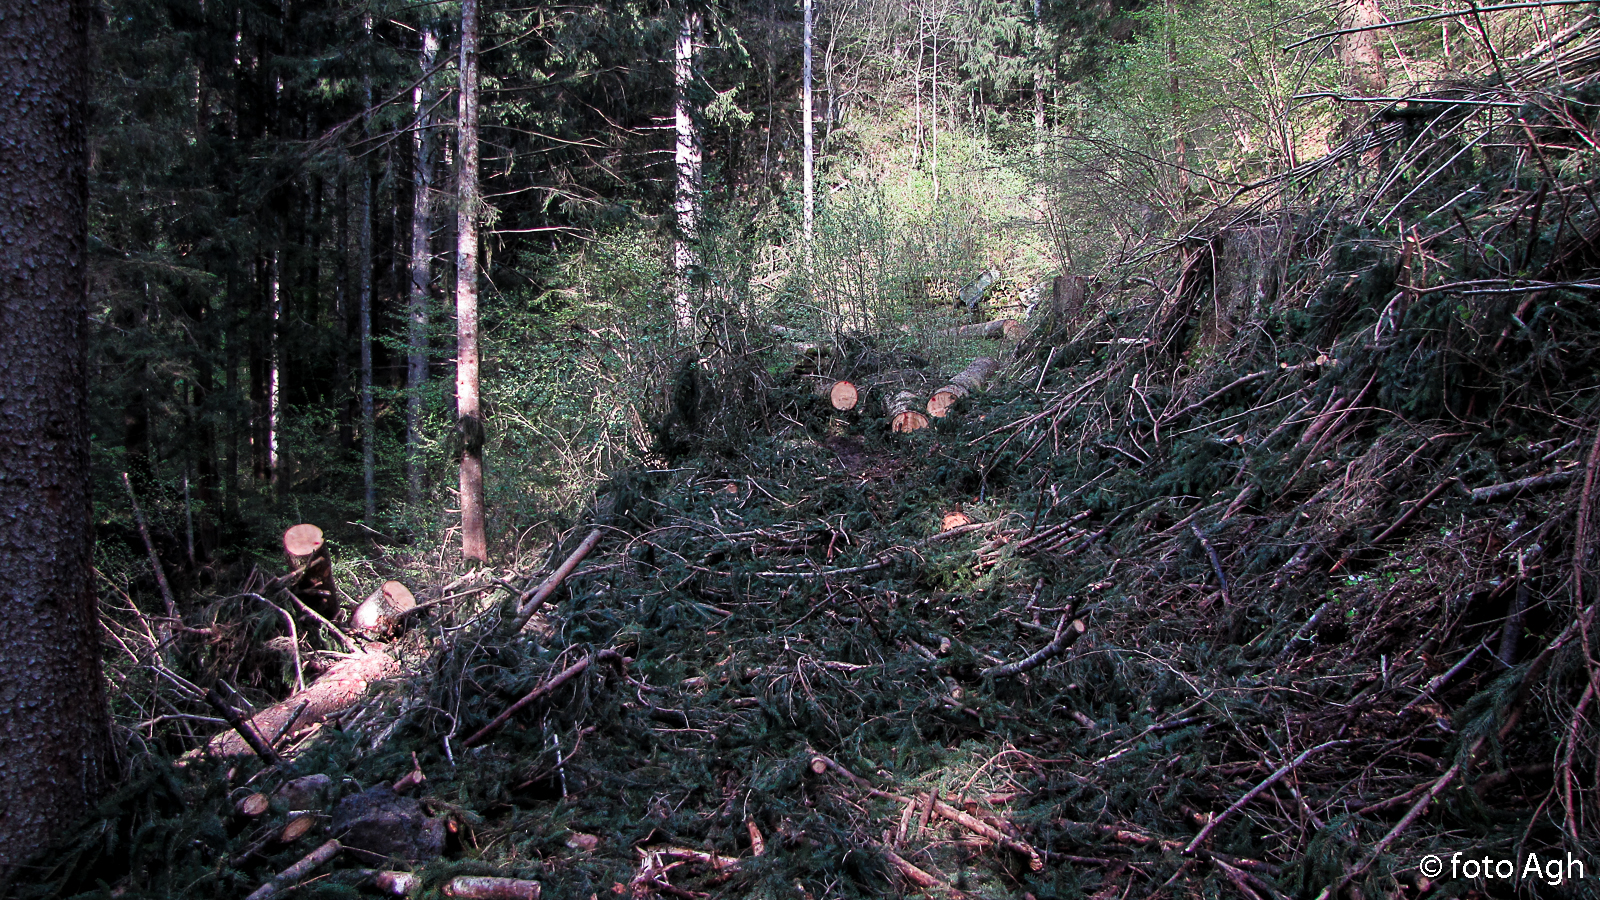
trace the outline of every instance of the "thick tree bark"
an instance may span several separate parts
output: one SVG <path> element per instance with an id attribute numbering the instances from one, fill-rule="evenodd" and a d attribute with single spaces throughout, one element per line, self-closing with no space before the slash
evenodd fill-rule
<path id="1" fill-rule="evenodd" d="M 406 427 L 407 435 L 406 473 L 409 505 L 421 503 L 424 483 L 421 455 L 421 427 L 428 374 L 428 307 L 430 282 L 433 173 L 431 127 L 432 91 L 425 80 L 414 89 L 414 129 L 413 133 L 414 173 L 411 239 L 408 336 Z M 431 23 L 423 27 L 419 62 L 423 73 L 433 69 L 439 46 L 437 32 Z"/>
<path id="2" fill-rule="evenodd" d="M 675 52 L 675 163 L 676 177 L 675 204 L 677 235 L 674 244 L 674 265 L 676 276 L 676 291 L 674 299 L 674 319 L 680 331 L 687 336 L 693 328 L 696 310 L 693 295 L 694 270 L 699 267 L 700 197 L 702 181 L 702 152 L 700 135 L 694 119 L 690 91 L 693 81 L 696 49 L 700 30 L 700 14 L 695 11 L 684 11 Z"/>
<path id="3" fill-rule="evenodd" d="M 479 142 L 478 137 L 478 0 L 463 0 L 458 103 L 458 229 L 456 303 L 458 332 L 456 385 L 458 425 L 462 440 L 459 499 L 462 517 L 462 557 L 487 562 L 483 484 L 483 460 L 484 426 L 481 418 L 479 392 L 479 320 L 477 299 Z"/>
<path id="4" fill-rule="evenodd" d="M 1356 96 L 1381 96 L 1387 89 L 1387 76 L 1383 56 L 1378 44 L 1379 32 L 1370 30 L 1342 35 L 1339 39 L 1339 56 L 1348 90 Z M 1341 12 L 1341 28 L 1361 28 L 1381 24 L 1384 20 L 1376 0 L 1348 0 Z"/>
<path id="5" fill-rule="evenodd" d="M 0 171 L 7 174 L 0 195 L 0 410 L 0 628 L 6 639 L 0 642 L 0 895 L 21 864 L 85 813 L 106 782 L 102 765 L 110 728 L 100 668 L 96 601 L 91 574 L 92 514 L 89 490 L 89 434 L 87 416 L 87 40 L 90 5 L 84 0 L 39 0 L 10 6 L 0 18 Z"/>

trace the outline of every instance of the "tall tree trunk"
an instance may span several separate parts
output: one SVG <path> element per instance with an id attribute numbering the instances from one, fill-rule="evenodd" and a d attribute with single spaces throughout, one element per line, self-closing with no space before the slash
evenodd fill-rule
<path id="1" fill-rule="evenodd" d="M 1166 0 L 1168 46 L 1167 51 L 1170 83 L 1169 88 L 1171 105 L 1177 191 L 1176 206 L 1181 210 L 1187 207 L 1186 197 L 1190 184 L 1187 162 L 1186 138 L 1183 125 L 1176 37 L 1177 11 L 1175 0 Z"/>
<path id="2" fill-rule="evenodd" d="M 349 294 L 350 271 L 353 266 L 350 258 L 348 181 L 345 170 L 348 161 L 340 166 L 336 206 L 338 213 L 335 254 L 341 268 L 335 279 L 335 330 L 336 338 L 333 400 L 338 411 L 339 447 L 346 452 L 354 448 L 352 396 L 348 390 L 350 383 L 349 348 L 351 332 Z"/>
<path id="3" fill-rule="evenodd" d="M 810 261 L 813 232 L 814 208 L 814 126 L 813 91 L 813 0 L 803 0 L 803 118 L 803 231 L 808 266 Z"/>
<path id="4" fill-rule="evenodd" d="M 428 374 L 428 308 L 430 281 L 433 171 L 430 110 L 433 102 L 432 91 L 424 80 L 414 90 L 414 124 L 413 139 L 414 167 L 410 265 L 406 421 L 407 443 L 406 470 L 409 504 L 415 506 L 421 502 L 423 490 L 423 468 L 421 460 L 421 427 Z M 433 23 L 423 26 L 419 63 L 424 74 L 433 68 L 439 47 L 438 37 Z"/>
<path id="5" fill-rule="evenodd" d="M 368 162 L 364 156 L 359 164 L 358 253 L 357 266 L 359 317 L 360 389 L 361 432 L 365 518 L 368 523 L 376 523 L 376 499 L 375 466 L 376 435 L 373 390 L 372 330 L 372 304 L 373 240 L 372 236 L 373 200 L 371 170 Z M 363 117 L 363 132 L 370 136 L 371 127 L 372 87 L 370 74 L 363 77 L 364 102 Z M 370 37 L 371 17 L 366 20 L 366 28 Z"/>
<path id="6" fill-rule="evenodd" d="M 268 348 L 268 383 L 266 432 L 268 479 L 275 488 L 281 491 L 283 486 L 280 481 L 280 453 L 282 365 L 279 332 L 283 311 L 283 303 L 280 264 L 281 252 L 274 249 L 269 260 L 268 283 L 269 316 L 267 340 Z"/>
<path id="7" fill-rule="evenodd" d="M 680 331 L 686 338 L 694 328 L 695 310 L 693 286 L 695 271 L 699 266 L 700 192 L 702 181 L 702 153 L 700 136 L 695 122 L 690 94 L 694 75 L 696 47 L 700 29 L 700 13 L 688 9 L 683 13 L 675 54 L 675 122 L 676 216 L 677 234 L 674 244 L 674 265 L 676 276 L 676 291 L 674 299 L 674 318 Z"/>
<path id="8" fill-rule="evenodd" d="M 462 0 L 462 14 L 458 102 L 457 240 L 456 305 L 458 331 L 456 385 L 458 425 L 462 440 L 459 497 L 462 519 L 462 557 L 487 562 L 483 480 L 483 449 L 485 430 L 480 411 L 479 378 L 479 325 L 477 283 L 478 268 L 479 162 L 478 107 L 478 0 Z"/>
<path id="9" fill-rule="evenodd" d="M 1381 96 L 1387 88 L 1387 74 L 1383 56 L 1378 44 L 1378 32 L 1374 30 L 1344 34 L 1339 39 L 1339 55 L 1347 87 L 1354 96 Z M 1341 11 L 1341 28 L 1362 28 L 1380 24 L 1385 20 L 1375 0 L 1347 0 Z"/>
<path id="10" fill-rule="evenodd" d="M 270 431 L 268 424 L 269 410 L 269 356 L 270 302 L 268 261 L 263 257 L 255 259 L 251 291 L 252 306 L 250 346 L 250 432 L 252 475 L 258 483 L 270 479 L 270 466 L 267 453 Z"/>
<path id="11" fill-rule="evenodd" d="M 1042 17 L 1041 0 L 1033 0 L 1032 5 L 1034 21 L 1033 39 L 1036 58 L 1033 79 L 1034 127 L 1037 141 L 1042 151 L 1045 131 L 1045 72 L 1043 62 L 1043 56 L 1045 48 L 1045 35 Z"/>
<path id="12" fill-rule="evenodd" d="M 7 413 L 0 417 L 0 634 L 0 829 L 0 896 L 20 865 L 86 813 L 106 782 L 102 764 L 108 744 L 109 721 L 99 660 L 99 628 L 91 568 L 91 521 L 87 379 L 87 96 L 89 3 L 84 0 L 41 0 L 9 6 L 0 19 L 0 168 L 8 183 L 0 198 L 0 348 L 0 391 Z"/>

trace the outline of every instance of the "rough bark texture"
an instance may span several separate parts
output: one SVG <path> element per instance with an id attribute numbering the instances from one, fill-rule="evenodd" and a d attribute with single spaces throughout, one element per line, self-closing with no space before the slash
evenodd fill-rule
<path id="1" fill-rule="evenodd" d="M 9 5 L 0 17 L 0 228 L 0 523 L 0 726 L 0 895 L 13 877 L 27 878 L 17 867 L 85 813 L 103 785 L 108 719 L 100 669 L 96 603 L 91 576 L 91 518 L 86 384 L 87 327 L 85 253 L 87 224 L 86 92 L 88 4 L 79 0 L 39 0 Z"/>
<path id="2" fill-rule="evenodd" d="M 1370 30 L 1342 35 L 1339 39 L 1339 55 L 1348 89 L 1356 96 L 1380 96 L 1387 88 L 1387 75 L 1383 57 L 1378 44 L 1379 32 Z M 1349 0 L 1341 11 L 1341 28 L 1364 28 L 1384 22 L 1376 0 Z"/>
<path id="3" fill-rule="evenodd" d="M 930 397 L 926 407 L 929 415 L 936 417 L 944 417 L 950 408 L 959 400 L 982 389 L 983 385 L 993 374 L 998 364 L 991 357 L 980 357 L 974 361 L 960 373 L 953 377 L 950 383 L 939 389 Z"/>
<path id="4" fill-rule="evenodd" d="M 912 391 L 901 391 L 891 398 L 887 407 L 891 431 L 896 432 L 909 432 L 928 427 L 929 423 L 928 418 L 920 410 L 923 404 L 919 396 Z"/>
<path id="5" fill-rule="evenodd" d="M 814 127 L 813 92 L 813 0 L 803 0 L 803 62 L 802 66 L 803 126 L 803 232 L 808 254 L 813 236 L 814 216 Z"/>
<path id="6" fill-rule="evenodd" d="M 478 0 L 463 0 L 458 113 L 458 225 L 456 308 L 458 324 L 456 385 L 458 425 L 462 440 L 459 493 L 462 521 L 462 557 L 487 562 L 483 484 L 483 458 L 484 426 L 481 417 L 479 391 L 479 315 L 477 298 L 479 141 L 478 132 Z"/>
<path id="7" fill-rule="evenodd" d="M 398 668 L 392 657 L 379 653 L 368 653 L 342 660 L 304 690 L 252 716 L 247 722 L 266 740 L 272 742 L 281 736 L 293 736 L 354 706 L 363 699 L 369 683 L 394 674 Z M 206 749 L 215 755 L 230 756 L 249 754 L 253 752 L 241 735 L 232 729 L 220 733 L 210 740 Z"/>

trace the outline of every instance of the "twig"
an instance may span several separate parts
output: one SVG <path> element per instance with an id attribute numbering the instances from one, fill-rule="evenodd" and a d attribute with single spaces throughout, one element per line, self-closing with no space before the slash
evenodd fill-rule
<path id="1" fill-rule="evenodd" d="M 156 550 L 151 539 L 145 518 L 139 506 L 127 472 L 123 472 L 122 477 L 129 496 L 133 514 L 141 536 L 146 547 L 149 558 L 165 607 L 168 618 L 177 621 L 179 617 L 172 590 L 166 578 Z"/>
<path id="2" fill-rule="evenodd" d="M 338 839 L 333 839 L 322 845 L 247 896 L 246 900 L 267 900 L 303 878 L 316 868 L 330 861 L 339 854 L 342 847 Z"/>
<path id="3" fill-rule="evenodd" d="M 286 597 L 304 614 L 315 620 L 331 634 L 351 653 L 362 653 L 360 646 L 352 639 L 325 617 L 309 606 L 290 590 L 285 588 L 278 590 L 279 594 Z"/>
<path id="4" fill-rule="evenodd" d="M 1510 482 L 1478 488 L 1471 491 L 1471 502 L 1475 504 L 1496 502 L 1513 498 L 1523 492 L 1536 492 L 1562 486 L 1571 481 L 1580 470 L 1575 468 L 1563 471 L 1525 478 Z"/>
<path id="5" fill-rule="evenodd" d="M 1467 15 L 1475 15 L 1479 13 L 1521 9 L 1545 8 L 1554 6 L 1581 5 L 1591 0 L 1538 0 L 1538 2 L 1526 2 L 1456 10 L 1362 26 L 1341 29 L 1315 34 L 1285 46 L 1282 50 L 1287 51 L 1316 41 L 1345 35 Z"/>
<path id="6" fill-rule="evenodd" d="M 552 678 L 535 688 L 466 740 L 462 745 L 469 748 L 485 740 L 506 723 L 515 714 L 535 701 L 551 693 L 585 670 L 595 661 L 609 662 L 621 667 L 626 661 L 617 651 L 608 649 L 596 652 L 574 664 Z"/>
<path id="7" fill-rule="evenodd" d="M 1192 855 L 1219 825 L 1257 796 L 1307 760 L 1311 756 L 1317 752 L 1335 746 L 1351 743 L 1347 740 L 1337 740 L 1324 743 L 1305 751 L 1293 760 L 1281 767 L 1249 791 L 1224 811 L 1211 819 L 1183 850 L 1185 855 Z"/>
<path id="8" fill-rule="evenodd" d="M 1063 616 L 1050 643 L 1022 660 L 988 668 L 979 673 L 981 677 L 988 678 L 1014 677 L 1035 668 L 1069 648 L 1086 630 L 1086 624 L 1080 619 L 1072 619 L 1069 624 L 1067 618 Z"/>
<path id="9" fill-rule="evenodd" d="M 1225 604 L 1231 607 L 1232 603 L 1231 590 L 1219 558 L 1215 550 L 1196 525 L 1191 525 L 1191 530 L 1206 552 L 1218 580 Z"/>
<path id="10" fill-rule="evenodd" d="M 1371 546 L 1380 544 L 1405 524 L 1439 495 L 1456 484 L 1460 480 L 1451 476 L 1433 488 L 1395 521 L 1372 539 Z M 1353 558 L 1355 551 L 1353 550 L 1344 555 L 1330 570 L 1329 574 L 1335 573 Z"/>

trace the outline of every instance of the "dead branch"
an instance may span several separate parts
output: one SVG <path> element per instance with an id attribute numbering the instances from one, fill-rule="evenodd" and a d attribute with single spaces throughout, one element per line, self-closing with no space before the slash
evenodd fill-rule
<path id="1" fill-rule="evenodd" d="M 518 598 L 518 612 L 511 624 L 511 631 L 519 632 L 524 628 L 531 617 L 565 580 L 599 542 L 604 533 L 604 528 L 596 527 L 591 530 L 579 545 L 558 568 L 533 590 Z"/>
<path id="2" fill-rule="evenodd" d="M 556 690 L 585 670 L 595 661 L 612 663 L 620 669 L 625 666 L 627 660 L 614 650 L 607 649 L 591 654 L 532 690 L 466 740 L 462 746 L 470 748 L 485 740 L 505 724 L 515 714 L 532 703 Z"/>
<path id="3" fill-rule="evenodd" d="M 1080 619 L 1072 619 L 1070 625 L 1064 616 L 1058 625 L 1054 638 L 1050 643 L 1022 660 L 985 669 L 979 674 L 985 678 L 1014 677 L 1035 668 L 1071 647 L 1074 642 L 1086 632 L 1086 624 Z"/>
<path id="4" fill-rule="evenodd" d="M 270 766 L 281 766 L 284 760 L 262 737 L 251 723 L 244 720 L 236 709 L 213 688 L 207 690 L 204 696 L 205 701 L 215 709 L 227 721 L 234 731 L 263 762 Z"/>
<path id="5" fill-rule="evenodd" d="M 342 848 L 340 842 L 335 839 L 327 842 L 319 847 L 247 896 L 246 900 L 268 900 L 305 877 L 316 868 L 330 861 L 337 856 Z"/>
<path id="6" fill-rule="evenodd" d="M 1475 489 L 1471 491 L 1471 502 L 1475 504 L 1499 502 L 1511 499 L 1523 493 L 1534 493 L 1566 485 L 1573 479 L 1580 470 L 1576 468 L 1568 470 L 1520 479 L 1515 481 Z"/>
<path id="7" fill-rule="evenodd" d="M 1221 813 L 1211 818 L 1196 836 L 1182 851 L 1187 855 L 1193 855 L 1197 850 L 1220 824 L 1316 753 L 1330 747 L 1351 743 L 1347 740 L 1336 740 L 1324 743 L 1306 750 L 1293 760 L 1282 766 L 1236 801 Z"/>

